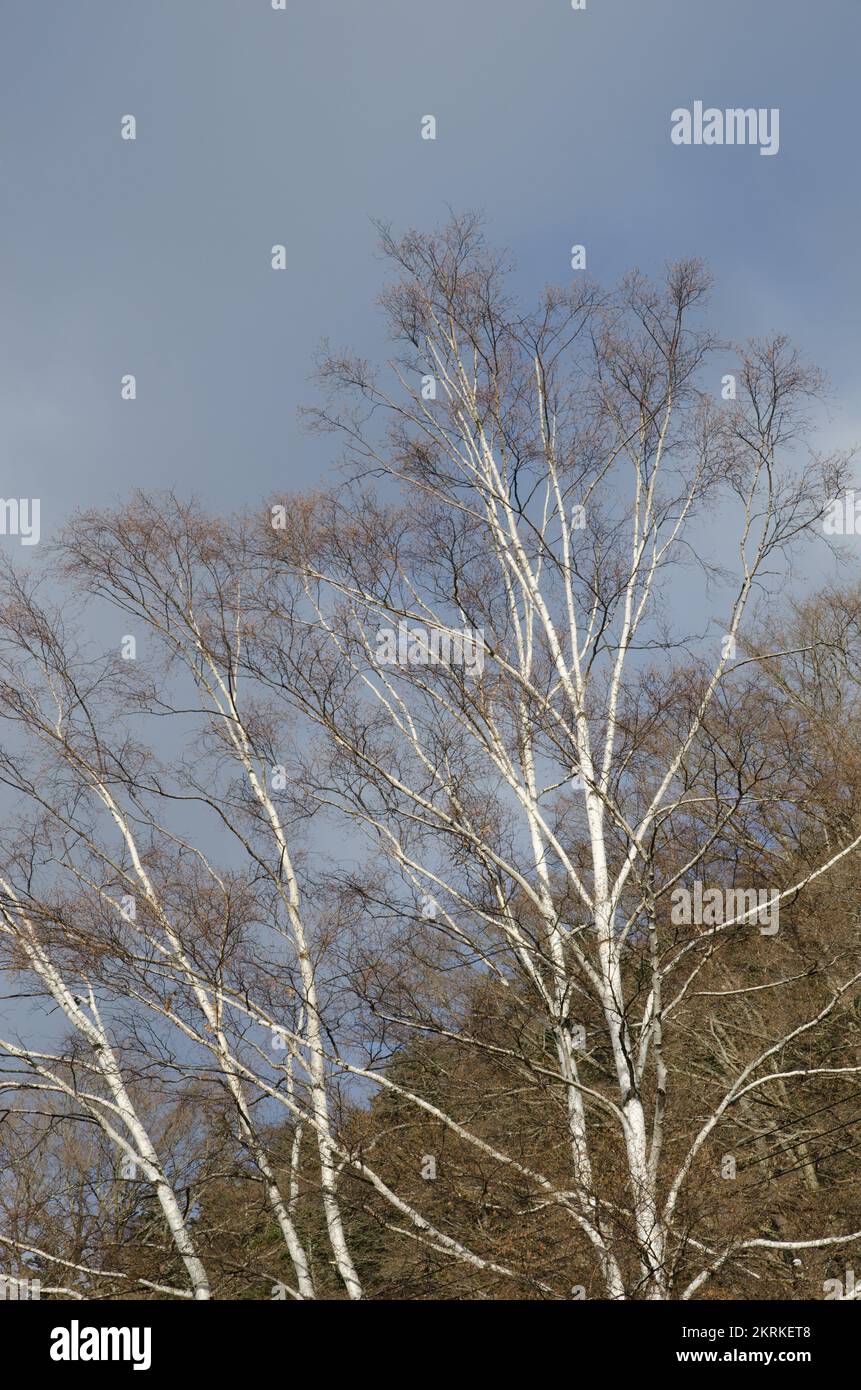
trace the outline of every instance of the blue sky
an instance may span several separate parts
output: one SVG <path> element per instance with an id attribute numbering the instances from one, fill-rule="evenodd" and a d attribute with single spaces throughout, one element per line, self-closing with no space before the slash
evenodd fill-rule
<path id="1" fill-rule="evenodd" d="M 819 440 L 825 448 L 861 442 L 861 391 L 857 369 L 861 292 L 858 79 L 860 0 L 589 0 L 581 13 L 566 0 L 287 0 L 287 11 L 272 11 L 270 0 L 0 0 L 0 449 L 3 497 L 40 497 L 42 536 L 48 539 L 76 507 L 118 502 L 133 488 L 175 488 L 215 508 L 244 508 L 273 493 L 317 485 L 329 476 L 331 441 L 301 434 L 296 409 L 314 398 L 308 375 L 314 348 L 324 336 L 374 358 L 386 348 L 375 300 L 384 280 L 371 219 L 428 229 L 446 219 L 447 208 L 484 210 L 489 238 L 512 251 L 523 296 L 570 276 L 569 247 L 585 243 L 590 276 L 609 284 L 634 265 L 653 274 L 679 255 L 704 257 L 715 275 L 711 323 L 726 339 L 786 332 L 829 374 L 834 390 Z M 750 148 L 679 148 L 670 142 L 670 113 L 699 99 L 712 106 L 780 108 L 780 152 L 771 159 Z M 120 119 L 129 112 L 138 120 L 135 143 L 120 140 Z M 430 112 L 438 121 L 436 142 L 420 140 L 420 120 Z M 272 243 L 287 245 L 288 270 L 271 271 Z M 34 559 L 13 537 L 0 536 L 0 553 Z M 120 400 L 120 377 L 137 376 L 137 401 Z M 700 625 L 702 594 L 694 584 L 686 595 Z"/>
<path id="2" fill-rule="evenodd" d="M 296 407 L 314 395 L 307 379 L 311 351 L 324 336 L 374 357 L 384 345 L 374 300 L 383 280 L 371 218 L 424 228 L 444 220 L 447 207 L 484 209 L 490 238 L 514 252 L 523 294 L 568 277 L 570 244 L 586 244 L 589 274 L 607 283 L 635 264 L 652 273 L 677 255 L 699 254 L 715 271 L 712 322 L 727 338 L 786 331 L 831 375 L 834 391 L 822 443 L 847 445 L 861 438 L 861 397 L 856 370 L 859 317 L 857 56 L 861 48 L 861 6 L 854 0 L 589 0 L 583 13 L 560 0 L 293 0 L 281 13 L 266 0 L 0 0 L 0 274 L 2 278 L 0 421 L 4 495 L 41 496 L 43 534 L 49 536 L 75 506 L 106 503 L 135 487 L 178 487 L 217 507 L 245 506 L 271 491 L 317 484 L 328 468 L 328 441 L 310 440 L 297 428 Z M 780 107 L 780 152 L 768 159 L 753 148 L 680 148 L 670 144 L 670 111 L 700 98 L 708 105 Z M 121 402 L 119 380 L 126 371 L 137 375 L 138 400 Z M 270 247 L 278 241 L 289 249 L 286 273 L 270 269 Z M 430 112 L 438 119 L 436 142 L 419 139 L 420 118 Z M 129 112 L 137 118 L 137 141 L 120 140 L 120 119 Z"/>

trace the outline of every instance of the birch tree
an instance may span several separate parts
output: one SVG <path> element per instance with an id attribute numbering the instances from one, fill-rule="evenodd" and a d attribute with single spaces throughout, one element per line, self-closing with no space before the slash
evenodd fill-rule
<path id="1" fill-rule="evenodd" d="M 119 1040 L 123 1029 L 157 1072 L 216 1090 L 232 1140 L 248 1158 L 289 1263 L 288 1297 L 329 1296 L 311 1231 L 322 1231 L 341 1298 L 366 1296 L 379 1241 L 416 1252 L 414 1269 L 465 1296 L 683 1299 L 786 1272 L 861 1240 L 861 1229 L 836 1224 L 816 1191 L 817 1104 L 848 1125 L 860 1067 L 854 1018 L 861 968 L 850 908 L 861 825 L 817 810 L 808 764 L 792 755 L 806 701 L 827 690 L 833 631 L 780 630 L 773 609 L 845 476 L 847 460 L 810 451 L 820 379 L 784 338 L 729 347 L 699 325 L 709 280 L 696 261 L 672 266 L 659 287 L 635 272 L 612 294 L 587 284 L 547 289 L 532 314 L 513 302 L 505 262 L 486 247 L 476 220 L 465 216 L 436 235 L 381 236 L 398 278 L 382 298 L 395 347 L 387 367 L 325 349 L 310 427 L 342 441 L 343 481 L 333 490 L 274 496 L 264 508 L 227 520 L 172 496 L 76 517 L 53 556 L 53 576 L 98 613 L 114 644 L 96 657 L 68 616 L 19 575 L 6 574 L 2 626 L 3 780 L 25 809 L 4 851 L 4 926 L 18 966 L 61 1006 L 107 1089 L 104 1102 L 76 1091 L 114 1142 L 144 1158 L 196 1298 L 208 1287 L 184 1241 L 207 1237 L 171 1206 L 168 1165 L 138 1131 Z M 69 1062 L 8 1037 L 5 1052 L 62 1090 Z M 796 1157 L 809 1205 L 777 1209 L 778 1140 Z M 804 923 L 839 893 L 842 910 L 822 913 L 811 941 Z M 817 679 L 800 682 L 798 663 L 810 659 Z"/>
<path id="2" fill-rule="evenodd" d="M 771 933 L 746 906 L 680 929 L 670 909 L 675 890 L 699 879 L 727 890 L 745 865 L 778 910 L 858 848 L 858 836 L 819 847 L 819 859 L 796 876 L 771 851 L 769 774 L 757 725 L 756 668 L 777 654 L 740 652 L 745 614 L 775 599 L 796 546 L 816 534 L 847 460 L 813 455 L 807 447 L 810 412 L 822 382 L 783 338 L 739 346 L 730 401 L 719 398 L 714 340 L 695 324 L 708 280 L 693 261 L 671 267 L 661 289 L 634 273 L 613 296 L 587 288 L 547 290 L 536 313 L 524 315 L 508 298 L 503 267 L 468 217 L 435 236 L 382 237 L 402 277 L 383 297 L 398 352 L 387 374 L 348 354 L 326 354 L 319 375 L 329 400 L 310 415 L 312 425 L 342 437 L 349 482 L 333 494 L 291 506 L 269 549 L 285 571 L 272 582 L 270 651 L 255 672 L 291 694 L 325 732 L 332 759 L 316 795 L 370 835 L 404 888 L 426 904 L 420 933 L 405 930 L 405 950 L 427 959 L 426 936 L 437 937 L 436 975 L 469 968 L 492 970 L 544 1018 L 555 1039 L 558 1083 L 565 1093 L 571 1146 L 568 1208 L 600 1265 L 608 1296 L 686 1297 L 698 1290 L 727 1252 L 678 1287 L 678 1205 L 745 1096 L 809 1073 L 780 1066 L 795 1041 L 817 1031 L 858 984 L 857 960 L 847 962 L 818 1006 L 734 1059 L 729 1083 L 689 1136 L 667 1134 L 673 1115 L 672 1033 L 701 974 L 742 933 L 753 959 L 768 951 Z M 619 1253 L 614 1216 L 594 1167 L 592 1134 L 598 1114 L 611 1120 L 626 1173 L 624 1207 L 633 1222 L 633 1252 Z M 328 681 L 311 680 L 278 634 L 296 611 L 296 586 L 337 653 Z M 371 1003 L 403 1029 L 448 1031 L 449 988 L 439 1009 L 382 981 Z M 684 585 L 701 578 L 707 622 L 672 621 Z M 464 657 L 469 635 L 480 634 L 480 662 Z M 737 1249 L 760 1248 L 764 1239 L 753 1232 Z M 767 988 L 790 990 L 776 967 Z M 392 632 L 411 633 L 393 658 Z M 850 1076 L 855 1063 L 823 1070 Z"/>

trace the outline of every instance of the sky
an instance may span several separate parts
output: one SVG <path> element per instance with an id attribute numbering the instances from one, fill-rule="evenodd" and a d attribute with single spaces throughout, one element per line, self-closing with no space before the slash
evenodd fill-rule
<path id="1" fill-rule="evenodd" d="M 680 255 L 702 256 L 715 274 L 711 323 L 727 339 L 786 332 L 831 377 L 832 393 L 820 443 L 834 448 L 861 441 L 861 394 L 856 367 L 860 314 L 857 62 L 861 20 L 859 0 L 591 0 L 577 12 L 567 0 L 289 0 L 277 11 L 269 0 L 0 0 L 0 443 L 4 496 L 40 497 L 42 535 L 49 538 L 76 507 L 119 502 L 133 487 L 178 489 L 216 508 L 243 508 L 272 493 L 318 485 L 329 475 L 331 440 L 310 439 L 297 424 L 297 408 L 315 399 L 309 376 L 313 351 L 324 337 L 374 358 L 386 350 L 376 298 L 385 280 L 372 218 L 425 230 L 445 221 L 448 208 L 482 210 L 489 240 L 512 251 L 523 296 L 571 278 L 570 246 L 584 244 L 589 275 L 608 284 L 635 265 L 652 274 Z M 780 108 L 780 148 L 772 158 L 749 146 L 676 146 L 670 141 L 671 112 L 699 100 L 712 107 Z M 435 141 L 420 139 L 421 119 L 431 113 L 438 123 Z M 271 247 L 287 247 L 287 270 L 271 269 Z M 121 400 L 121 376 L 136 376 L 136 400 Z M 121 140 L 122 117 L 136 119 L 136 140 Z M 0 535 L 0 547 L 17 554 L 19 538 Z"/>
<path id="2" fill-rule="evenodd" d="M 302 433 L 296 410 L 315 399 L 310 374 L 315 349 L 324 338 L 375 360 L 387 348 L 376 299 L 385 281 L 373 219 L 425 231 L 446 221 L 449 209 L 483 211 L 488 238 L 516 259 L 516 287 L 528 302 L 548 283 L 571 280 L 570 247 L 585 244 L 589 276 L 609 285 L 634 266 L 658 275 L 667 261 L 694 254 L 709 263 L 715 279 L 710 324 L 726 340 L 786 332 L 830 377 L 832 391 L 818 440 L 824 450 L 861 443 L 861 388 L 857 370 L 861 290 L 858 78 L 861 2 L 854 0 L 591 0 L 579 11 L 567 0 L 289 0 L 277 11 L 270 0 L 0 0 L 0 450 L 3 498 L 40 498 L 41 539 L 50 540 L 76 508 L 120 504 L 133 488 L 174 488 L 216 510 L 249 509 L 263 498 L 335 480 L 332 440 Z M 707 106 L 780 109 L 780 148 L 771 158 L 748 146 L 677 146 L 670 141 L 671 112 L 700 100 Z M 0 556 L 35 560 L 14 535 L 0 535 Z M 287 247 L 286 270 L 270 267 L 274 244 Z M 436 117 L 436 140 L 421 140 L 422 117 Z M 121 378 L 136 377 L 136 400 L 121 399 Z M 120 138 L 126 115 L 136 118 L 135 141 Z"/>

